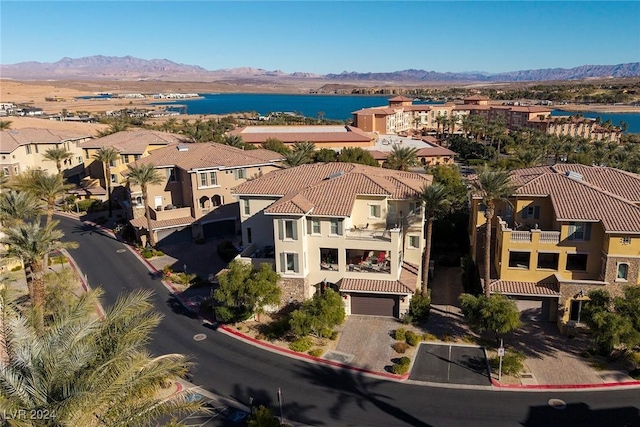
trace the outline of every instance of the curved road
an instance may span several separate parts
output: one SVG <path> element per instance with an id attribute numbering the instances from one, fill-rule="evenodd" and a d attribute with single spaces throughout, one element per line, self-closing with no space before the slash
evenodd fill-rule
<path id="1" fill-rule="evenodd" d="M 69 251 L 93 287 L 101 286 L 105 290 L 104 301 L 107 306 L 112 304 L 120 293 L 142 288 L 155 290 L 154 304 L 164 316 L 149 350 L 157 354 L 177 352 L 190 355 L 197 366 L 193 371 L 193 382 L 215 393 L 247 404 L 250 396 L 256 404 L 278 406 L 276 390 L 282 388 L 284 417 L 315 426 L 589 426 L 640 426 L 640 389 L 576 392 L 525 392 L 474 390 L 430 387 L 376 379 L 351 372 L 300 361 L 254 347 L 205 327 L 199 321 L 180 312 L 170 295 L 158 279 L 154 279 L 136 257 L 127 250 L 123 244 L 92 227 L 69 218 L 58 216 L 65 238 L 79 243 L 79 248 Z M 560 398 L 568 404 L 565 409 L 553 409 L 548 403 L 551 398 Z M 205 333 L 208 338 L 200 342 L 192 339 L 197 333 Z"/>

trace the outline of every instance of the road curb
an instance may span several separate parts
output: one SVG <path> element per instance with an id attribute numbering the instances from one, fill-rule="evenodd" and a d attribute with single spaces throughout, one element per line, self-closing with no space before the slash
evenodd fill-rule
<path id="1" fill-rule="evenodd" d="M 502 384 L 492 378 L 491 382 L 494 387 L 501 391 L 538 391 L 542 392 L 547 391 L 554 391 L 558 392 L 565 391 L 589 391 L 640 388 L 640 381 L 616 382 L 612 382 L 597 384 L 555 384 L 540 385 Z"/>
<path id="2" fill-rule="evenodd" d="M 88 292 L 91 288 L 86 277 L 82 273 L 77 264 L 73 258 L 66 249 L 61 248 L 60 251 L 69 261 L 69 263 L 72 268 L 76 273 L 79 278 L 84 291 L 84 292 Z M 105 317 L 105 313 L 104 309 L 99 302 L 97 305 L 97 310 L 100 317 L 103 318 Z"/>

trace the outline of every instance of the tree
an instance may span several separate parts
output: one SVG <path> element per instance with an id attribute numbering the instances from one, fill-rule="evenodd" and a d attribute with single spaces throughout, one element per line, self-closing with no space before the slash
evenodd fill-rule
<path id="1" fill-rule="evenodd" d="M 500 336 L 520 327 L 521 323 L 520 317 L 520 313 L 515 302 L 500 294 L 496 294 L 488 296 L 481 295 L 476 297 L 470 294 L 462 294 L 460 297 L 461 309 L 464 316 L 471 327 L 481 333 L 488 332 L 492 332 L 498 344 L 500 341 Z"/>
<path id="2" fill-rule="evenodd" d="M 98 131 L 96 136 L 99 138 L 107 136 L 116 133 L 128 130 L 132 124 L 127 121 L 121 119 L 115 121 L 110 124 L 108 128 L 101 131 Z"/>
<path id="3" fill-rule="evenodd" d="M 462 209 L 467 207 L 468 199 L 468 194 L 467 183 L 461 175 L 458 166 L 454 165 L 441 165 L 430 166 L 425 168 L 427 173 L 433 175 L 433 183 L 440 184 L 447 188 L 449 196 L 450 206 L 453 211 Z"/>
<path id="4" fill-rule="evenodd" d="M 73 185 L 65 184 L 63 176 L 59 174 L 51 175 L 42 170 L 36 169 L 30 169 L 14 177 L 12 186 L 19 190 L 28 192 L 39 199 L 47 205 L 47 223 L 51 223 L 56 200 L 63 196 Z"/>
<path id="5" fill-rule="evenodd" d="M 71 300 L 69 304 L 60 308 L 43 334 L 17 304 L 7 298 L 6 293 L 0 294 L 0 306 L 2 310 L 3 331 L 2 342 L 5 353 L 0 366 L 0 406 L 5 414 L 21 411 L 27 413 L 55 414 L 54 418 L 15 423 L 9 420 L 9 425 L 47 426 L 54 425 L 97 427 L 106 426 L 152 426 L 164 416 L 201 410 L 201 401 L 188 402 L 189 393 L 176 394 L 166 399 L 159 396 L 160 389 L 174 379 L 185 375 L 190 363 L 181 354 L 169 354 L 152 357 L 146 347 L 162 317 L 153 311 L 149 291 L 139 291 L 119 299 L 115 305 L 107 310 L 104 317 L 95 316 L 95 308 L 99 301 L 100 291 L 91 291 Z"/>
<path id="6" fill-rule="evenodd" d="M 39 220 L 30 222 L 17 224 L 4 230 L 5 235 L 0 242 L 8 246 L 8 255 L 21 258 L 25 266 L 25 270 L 29 295 L 37 320 L 37 325 L 42 331 L 43 321 L 43 306 L 45 298 L 44 282 L 43 280 L 45 256 L 51 252 L 62 248 L 77 247 L 75 242 L 61 242 L 64 233 L 56 228 L 58 221 L 53 221 L 41 227 Z"/>
<path id="7" fill-rule="evenodd" d="M 67 150 L 63 147 L 57 147 L 48 149 L 44 152 L 43 157 L 46 160 L 54 161 L 56 163 L 56 167 L 58 171 L 58 174 L 62 174 L 62 162 L 72 158 L 73 157 L 73 153 Z"/>
<path id="8" fill-rule="evenodd" d="M 329 288 L 320 293 L 316 293 L 311 299 L 307 300 L 302 304 L 301 308 L 294 311 L 291 315 L 290 324 L 292 332 L 298 336 L 304 336 L 309 334 L 313 334 L 317 337 L 328 337 L 334 327 L 343 323 L 345 316 L 344 306 L 341 296 Z"/>
<path id="9" fill-rule="evenodd" d="M 379 166 L 379 164 L 371 154 L 371 153 L 359 147 L 346 147 L 341 150 L 337 158 L 338 162 L 342 162 L 357 163 L 372 166 Z"/>
<path id="10" fill-rule="evenodd" d="M 384 162 L 384 168 L 393 169 L 403 171 L 407 171 L 411 168 L 419 164 L 416 154 L 419 150 L 414 147 L 402 147 L 396 144 L 394 144 L 391 152 Z"/>
<path id="11" fill-rule="evenodd" d="M 19 192 L 11 190 L 0 195 L 0 222 L 8 227 L 18 223 L 33 220 L 42 213 L 41 205 L 37 199 L 29 192 Z"/>
<path id="12" fill-rule="evenodd" d="M 219 306 L 218 311 L 223 313 L 223 321 L 231 321 L 244 320 L 254 314 L 263 313 L 266 306 L 280 304 L 281 289 L 278 284 L 280 278 L 279 274 L 274 271 L 269 263 L 262 263 L 258 269 L 254 269 L 251 265 L 235 260 L 228 264 L 228 270 L 220 274 L 218 278 L 219 286 L 214 292 L 214 298 Z"/>
<path id="13" fill-rule="evenodd" d="M 450 207 L 449 193 L 448 188 L 440 184 L 435 184 L 431 185 L 425 184 L 422 189 L 417 199 L 423 206 L 425 210 L 425 220 L 427 225 L 426 230 L 426 245 L 423 260 L 423 285 L 421 289 L 421 293 L 423 297 L 427 295 L 427 291 L 429 275 L 429 270 L 433 230 L 433 223 L 437 215 Z"/>
<path id="14" fill-rule="evenodd" d="M 297 166 L 311 162 L 310 157 L 303 151 L 294 151 L 286 154 L 285 157 L 284 164 L 289 167 L 293 167 Z"/>
<path id="15" fill-rule="evenodd" d="M 108 205 L 109 213 L 109 217 L 112 217 L 113 213 L 112 209 L 111 190 L 111 168 L 112 162 L 114 165 L 119 155 L 118 150 L 113 147 L 103 146 L 92 157 L 103 164 L 103 170 L 105 177 L 105 181 L 107 189 Z"/>
<path id="16" fill-rule="evenodd" d="M 279 420 L 273 415 L 273 411 L 269 408 L 262 405 L 260 405 L 252 411 L 248 421 L 248 427 L 278 427 L 281 425 Z"/>
<path id="17" fill-rule="evenodd" d="M 223 144 L 242 149 L 244 148 L 245 144 L 241 136 L 239 135 L 225 135 L 223 138 Z"/>
<path id="18" fill-rule="evenodd" d="M 501 201 L 510 204 L 508 197 L 513 194 L 515 188 L 511 183 L 509 174 L 503 170 L 491 170 L 485 165 L 478 175 L 476 180 L 472 182 L 472 190 L 475 196 L 479 198 L 481 202 L 485 207 L 484 215 L 486 220 L 486 225 L 484 252 L 484 289 L 486 298 L 490 296 L 490 272 L 491 232 L 492 222 L 495 215 L 495 205 L 496 201 Z"/>
<path id="19" fill-rule="evenodd" d="M 302 141 L 304 142 L 294 142 L 293 147 L 292 147 L 294 152 L 302 152 L 307 158 L 311 159 L 316 149 L 315 143 L 307 141 Z"/>
<path id="20" fill-rule="evenodd" d="M 12 122 L 8 120 L 0 120 L 0 131 L 3 130 L 7 130 L 11 129 L 11 124 Z"/>
<path id="21" fill-rule="evenodd" d="M 283 141 L 275 138 L 269 138 L 262 144 L 262 148 L 268 150 L 276 152 L 285 155 L 289 153 L 290 149 L 285 145 Z"/>
<path id="22" fill-rule="evenodd" d="M 130 184 L 140 186 L 145 210 L 145 216 L 147 224 L 148 236 L 148 244 L 155 247 L 155 239 L 152 228 L 149 207 L 147 202 L 148 190 L 148 186 L 161 184 L 164 180 L 162 177 L 152 164 L 143 164 L 136 165 L 127 165 L 128 169 L 127 178 Z"/>
<path id="23" fill-rule="evenodd" d="M 323 163 L 335 162 L 337 159 L 337 152 L 331 149 L 323 148 L 319 150 L 314 152 L 314 156 L 315 162 L 325 162 Z"/>

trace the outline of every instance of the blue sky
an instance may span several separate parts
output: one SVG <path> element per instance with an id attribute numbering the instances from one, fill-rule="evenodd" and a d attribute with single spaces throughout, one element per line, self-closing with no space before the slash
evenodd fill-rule
<path id="1" fill-rule="evenodd" d="M 640 61 L 640 4 L 635 2 L 562 2 L 540 1 L 487 2 L 365 1 L 286 1 L 186 2 L 98 1 L 29 2 L 1 0 L 0 5 L 0 64 L 11 64 L 26 61 L 54 62 L 66 56 L 74 58 L 95 55 L 122 56 L 129 55 L 146 59 L 163 58 L 210 69 L 250 67 L 289 72 L 338 73 L 345 71 L 393 71 L 412 68 L 443 72 L 478 71 L 496 72 L 559 67 L 568 68 L 586 64 L 614 64 Z"/>

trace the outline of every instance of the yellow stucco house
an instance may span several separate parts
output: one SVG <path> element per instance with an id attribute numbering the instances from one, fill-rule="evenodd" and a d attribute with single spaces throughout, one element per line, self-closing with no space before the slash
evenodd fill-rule
<path id="1" fill-rule="evenodd" d="M 640 175 L 605 167 L 592 167 L 575 164 L 558 164 L 554 166 L 537 167 L 515 170 L 511 173 L 512 181 L 518 188 L 510 198 L 511 204 L 497 203 L 495 222 L 491 224 L 494 238 L 491 249 L 491 292 L 509 295 L 516 299 L 541 301 L 542 317 L 550 321 L 556 321 L 563 332 L 580 325 L 582 305 L 591 289 L 605 289 L 615 295 L 620 294 L 625 285 L 640 285 Z M 480 200 L 471 198 L 471 249 L 476 261 L 483 262 L 485 220 Z"/>

